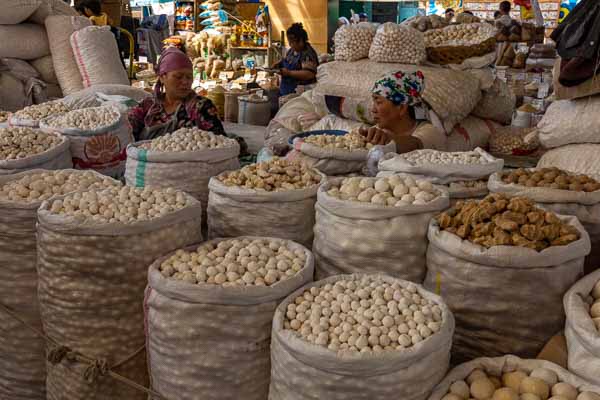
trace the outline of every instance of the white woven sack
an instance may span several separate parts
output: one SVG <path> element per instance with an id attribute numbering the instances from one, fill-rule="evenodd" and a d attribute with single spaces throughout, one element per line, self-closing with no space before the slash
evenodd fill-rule
<path id="1" fill-rule="evenodd" d="M 71 168 L 72 166 L 69 139 L 61 135 L 64 140 L 58 145 L 46 151 L 26 158 L 14 160 L 0 160 L 0 175 L 5 175 L 18 173 L 34 169 L 40 169 L 55 170 Z"/>
<path id="2" fill-rule="evenodd" d="M 70 42 L 70 38 L 73 33 L 78 30 L 91 25 L 90 19 L 83 17 L 54 15 L 46 18 L 45 24 L 50 44 L 50 50 L 52 55 L 55 72 L 59 83 L 64 94 L 68 95 L 83 89 L 83 83 Z"/>
<path id="3" fill-rule="evenodd" d="M 12 114 L 9 118 L 8 122 L 10 126 L 20 127 L 39 128 L 41 120 L 37 119 L 33 119 L 27 116 L 23 116 L 16 114 Z M 63 114 L 56 113 L 51 116 L 55 117 Z M 58 100 L 61 101 L 63 100 Z M 70 108 L 73 109 L 75 108 Z"/>
<path id="4" fill-rule="evenodd" d="M 275 116 L 272 121 L 277 122 L 287 129 L 293 132 L 302 132 L 302 127 L 300 123 L 299 117 L 303 115 L 311 114 L 315 112 L 315 107 L 310 98 L 306 95 L 302 95 L 289 101 L 281 107 Z"/>
<path id="5" fill-rule="evenodd" d="M 144 289 L 146 285 L 148 266 L 157 259 L 175 250 L 202 241 L 200 203 L 190 197 L 186 208 L 157 219 L 129 224 L 117 223 L 100 225 L 71 217 L 49 214 L 50 202 L 44 202 L 38 211 L 38 268 L 39 280 L 38 293 L 43 326 L 46 335 L 60 344 L 89 357 L 106 359 L 109 367 L 115 366 L 115 372 L 147 387 L 143 305 Z M 47 400 L 112 400 L 116 399 L 145 400 L 148 396 L 107 376 L 100 376 L 91 384 L 83 376 L 88 365 L 59 358 L 57 364 L 47 363 Z M 51 351 L 51 343 L 46 343 Z"/>
<path id="6" fill-rule="evenodd" d="M 564 306 L 566 314 L 565 334 L 568 350 L 568 367 L 570 371 L 596 385 L 600 386 L 600 333 L 598 329 L 595 325 L 590 315 L 589 308 L 584 299 L 590 296 L 591 292 L 594 287 L 600 280 L 600 271 L 597 271 L 585 277 L 575 284 L 566 294 L 564 298 Z"/>
<path id="7" fill-rule="evenodd" d="M 484 164 L 471 164 L 467 165 L 457 164 L 440 164 L 428 163 L 416 164 L 406 159 L 406 154 L 389 153 L 383 156 L 378 165 L 379 171 L 389 173 L 402 173 L 409 174 L 420 177 L 422 176 L 434 183 L 443 184 L 459 181 L 482 179 L 496 172 L 501 171 L 504 165 L 504 161 L 494 157 L 480 148 L 477 148 L 473 151 L 477 153 L 488 162 Z M 432 150 L 418 150 L 419 153 L 428 152 L 436 152 Z"/>
<path id="8" fill-rule="evenodd" d="M 485 371 L 486 373 L 500 377 L 503 373 L 519 370 L 530 373 L 535 369 L 542 368 L 550 370 L 556 373 L 560 382 L 568 383 L 572 385 L 581 392 L 588 391 L 600 395 L 600 387 L 594 386 L 570 372 L 551 362 L 543 360 L 533 359 L 524 359 L 511 355 L 494 358 L 478 358 L 457 366 L 453 369 L 435 389 L 428 400 L 442 400 L 449 391 L 451 384 L 460 380 L 465 380 L 474 370 L 479 369 Z"/>
<path id="9" fill-rule="evenodd" d="M 453 357 L 459 362 L 483 356 L 497 356 L 508 353 L 526 357 L 535 357 L 550 338 L 563 327 L 565 318 L 561 300 L 565 292 L 582 276 L 584 258 L 590 251 L 589 236 L 576 218 L 569 216 L 558 216 L 562 221 L 577 228 L 581 235 L 580 239 L 566 246 L 550 247 L 540 252 L 530 249 L 508 246 L 497 246 L 487 249 L 440 229 L 437 220 L 431 220 L 428 234 L 429 244 L 427 252 L 427 273 L 424 286 L 442 296 L 454 314 L 457 322 L 453 348 Z"/>
<path id="10" fill-rule="evenodd" d="M 150 141 L 145 141 L 127 145 L 127 158 L 125 172 L 125 179 L 127 186 L 144 187 L 148 186 L 164 188 L 172 187 L 186 192 L 200 201 L 205 211 L 208 203 L 208 183 L 210 178 L 228 170 L 235 170 L 240 168 L 238 157 L 240 149 L 236 141 L 231 147 L 220 149 L 212 149 L 190 152 L 155 152 L 140 148 L 140 145 Z"/>
<path id="11" fill-rule="evenodd" d="M 369 51 L 369 59 L 378 62 L 402 63 L 411 64 L 422 64 L 427 58 L 423 33 L 411 27 L 388 22 L 383 24 L 378 28 Z"/>
<path id="12" fill-rule="evenodd" d="M 516 96 L 507 83 L 497 78 L 494 82 L 492 87 L 483 91 L 483 95 L 480 102 L 476 106 L 472 113 L 472 114 L 481 118 L 495 121 L 504 124 L 509 124 L 511 123 L 516 103 Z"/>
<path id="13" fill-rule="evenodd" d="M 367 24 L 360 24 L 356 25 L 347 25 L 343 26 L 336 31 L 334 35 L 335 49 L 335 61 L 356 61 L 368 57 L 370 48 L 375 34 L 375 29 Z"/>
<path id="14" fill-rule="evenodd" d="M 125 70 L 122 65 L 114 36 L 110 30 L 110 26 L 91 26 L 75 31 L 71 36 L 70 41 L 77 65 L 83 81 L 83 86 L 87 88 L 94 85 L 107 84 L 114 84 L 129 85 L 129 79 Z"/>
<path id="15" fill-rule="evenodd" d="M 410 348 L 400 351 L 391 351 L 380 354 L 339 354 L 320 346 L 309 343 L 283 328 L 287 306 L 306 290 L 312 287 L 319 287 L 342 280 L 351 280 L 361 275 L 340 275 L 307 285 L 292 294 L 278 306 L 273 321 L 271 352 L 271 383 L 268 400 L 317 400 L 321 399 L 334 400 L 380 400 L 394 398 L 406 400 L 425 400 L 433 388 L 445 375 L 449 366 L 449 356 L 454 328 L 454 317 L 442 299 L 418 286 L 418 291 L 421 296 L 438 304 L 443 314 L 443 322 L 439 332 Z M 409 283 L 384 275 L 376 275 L 377 278 L 389 283 L 400 283 L 403 287 Z"/>
<path id="16" fill-rule="evenodd" d="M 497 123 L 490 120 L 486 120 L 478 118 L 470 114 L 466 119 L 456 124 L 447 138 L 446 145 L 446 151 L 450 152 L 463 151 L 472 151 L 478 147 L 483 148 L 487 148 L 489 144 L 489 140 L 497 131 L 501 127 Z"/>
<path id="17" fill-rule="evenodd" d="M 538 168 L 549 167 L 555 167 L 578 174 L 586 174 L 591 176 L 600 177 L 600 157 L 597 156 L 600 154 L 600 144 L 575 144 L 564 146 L 547 151 L 540 159 L 537 166 Z"/>
<path id="18" fill-rule="evenodd" d="M 2 12 L 0 15 L 0 25 L 14 25 L 19 24 L 31 16 L 41 4 L 41 0 L 4 0 L 2 4 Z"/>
<path id="19" fill-rule="evenodd" d="M 448 190 L 450 199 L 472 199 L 483 198 L 489 194 L 489 189 L 485 188 L 460 187 L 449 185 Z"/>
<path id="20" fill-rule="evenodd" d="M 3 39 L 0 42 L 0 58 L 14 58 L 24 60 L 33 60 L 50 54 L 49 41 L 43 26 L 26 23 L 17 25 L 0 25 L 0 37 Z"/>
<path id="21" fill-rule="evenodd" d="M 589 97 L 576 100 L 560 100 L 551 104 L 538 125 L 538 136 L 541 144 L 547 148 L 554 148 L 570 144 L 587 143 L 600 143 L 600 135 L 597 134 L 597 128 L 600 121 L 600 98 L 596 97 Z"/>
<path id="22" fill-rule="evenodd" d="M 315 216 L 314 208 L 316 201 L 318 185 L 309 188 L 277 192 L 268 192 L 242 188 L 226 186 L 214 177 L 209 180 L 209 197 L 207 210 L 208 222 L 208 234 L 210 239 L 242 236 L 245 235 L 274 237 L 291 240 L 310 248 L 312 245 Z"/>
<path id="23" fill-rule="evenodd" d="M 313 246 L 317 267 L 317 277 L 321 278 L 340 274 L 361 273 L 382 273 L 398 278 L 419 283 L 423 281 L 426 271 L 427 232 L 431 218 L 449 206 L 449 198 L 447 190 L 439 185 L 435 188 L 441 192 L 440 197 L 425 205 L 412 205 L 404 207 L 394 207 L 340 200 L 328 195 L 327 192 L 333 184 L 339 184 L 342 178 L 330 179 L 320 187 L 317 196 L 315 234 Z"/>
<path id="24" fill-rule="evenodd" d="M 116 95 L 127 97 L 139 103 L 140 103 L 146 98 L 153 95 L 141 89 L 135 88 L 128 85 L 95 85 L 88 88 L 75 92 L 64 98 L 64 102 L 73 108 L 81 108 L 92 107 L 101 105 L 97 98 L 97 94 L 101 93 L 109 96 Z"/>
<path id="25" fill-rule="evenodd" d="M 68 137 L 70 142 L 70 149 L 73 159 L 73 164 L 76 169 L 93 169 L 105 175 L 118 178 L 124 175 L 126 163 L 126 149 L 128 144 L 134 141 L 130 125 L 125 115 L 121 115 L 115 123 L 105 126 L 100 126 L 91 130 L 86 130 L 75 128 L 56 128 L 48 125 L 51 119 L 57 117 L 48 117 L 40 122 L 41 131 L 59 133 Z M 106 106 L 117 112 L 119 111 L 116 107 Z"/>
<path id="26" fill-rule="evenodd" d="M 340 130 L 348 132 L 366 126 L 362 123 L 358 122 L 347 119 L 341 118 L 337 116 L 331 114 L 322 118 L 316 123 L 309 128 L 309 130 Z"/>
<path id="27" fill-rule="evenodd" d="M 42 80 L 47 83 L 55 84 L 59 83 L 55 73 L 53 63 L 52 56 L 49 55 L 32 61 L 30 63 L 40 75 Z"/>
<path id="28" fill-rule="evenodd" d="M 66 2 L 63 0 L 42 0 L 40 5 L 30 18 L 29 20 L 37 24 L 44 25 L 46 18 L 52 15 L 77 16 L 79 15 L 77 11 Z"/>
<path id="29" fill-rule="evenodd" d="M 8 307 L 27 323 L 41 330 L 42 326 L 37 295 L 37 287 L 38 279 L 36 267 L 37 261 L 36 236 L 37 210 L 42 202 L 29 203 L 0 200 L 0 303 Z M 46 398 L 46 351 L 44 339 L 27 329 L 17 321 L 0 310 L 0 354 L 0 398 L 7 400 L 37 400 Z M 20 173 L 0 176 L 0 187 L 29 175 L 42 173 L 48 170 L 36 169 Z"/>
<path id="30" fill-rule="evenodd" d="M 147 341 L 149 368 L 152 388 L 168 399 L 189 400 L 202 399 L 211 400 L 265 400 L 268 394 L 270 378 L 270 350 L 271 328 L 274 312 L 280 301 L 294 291 L 311 281 L 314 273 L 314 260 L 312 254 L 302 246 L 291 242 L 290 246 L 306 253 L 305 267 L 291 278 L 268 287 L 259 286 L 226 288 L 212 284 L 192 284 L 165 278 L 158 269 L 166 257 L 158 260 L 150 267 L 144 305 L 147 330 Z M 218 239 L 208 243 L 217 243 L 225 239 Z M 251 239 L 258 237 L 240 237 Z M 195 250 L 197 246 L 187 250 Z"/>

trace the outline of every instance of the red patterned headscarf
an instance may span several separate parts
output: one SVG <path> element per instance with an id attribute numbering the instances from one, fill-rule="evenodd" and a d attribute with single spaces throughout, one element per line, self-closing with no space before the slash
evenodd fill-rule
<path id="1" fill-rule="evenodd" d="M 162 51 L 159 60 L 156 71 L 158 76 L 161 76 L 165 74 L 176 70 L 185 69 L 193 70 L 193 66 L 192 62 L 186 54 L 174 47 L 168 47 Z M 159 80 L 155 86 L 155 93 L 156 95 L 160 94 L 163 86 Z"/>

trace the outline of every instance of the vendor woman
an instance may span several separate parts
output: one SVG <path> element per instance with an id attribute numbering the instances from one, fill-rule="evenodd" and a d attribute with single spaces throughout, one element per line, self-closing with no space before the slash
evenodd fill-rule
<path id="1" fill-rule="evenodd" d="M 369 128 L 361 128 L 360 132 L 370 143 L 383 145 L 393 140 L 396 145 L 397 153 L 404 153 L 419 149 L 432 149 L 446 151 L 446 134 L 428 122 L 418 120 L 416 110 L 422 103 L 421 95 L 424 88 L 424 77 L 422 72 L 407 73 L 399 71 L 394 73 L 387 74 L 377 81 L 372 89 L 373 103 L 372 112 L 376 126 Z"/>
<path id="2" fill-rule="evenodd" d="M 280 68 L 280 72 L 282 79 L 280 86 L 280 95 L 283 96 L 294 93 L 298 85 L 308 85 L 316 83 L 316 78 L 317 68 L 319 64 L 317 53 L 308 41 L 308 35 L 301 23 L 294 23 L 286 32 L 290 48 L 284 59 L 275 65 L 276 68 Z"/>
<path id="3" fill-rule="evenodd" d="M 160 57 L 156 71 L 159 78 L 152 97 L 147 98 L 138 106 L 132 109 L 129 114 L 129 120 L 132 126 L 134 136 L 136 140 L 150 140 L 184 127 L 195 127 L 221 135 L 225 135 L 225 133 L 216 108 L 210 100 L 197 94 L 192 90 L 193 76 L 192 62 L 184 53 L 173 47 L 164 50 Z"/>

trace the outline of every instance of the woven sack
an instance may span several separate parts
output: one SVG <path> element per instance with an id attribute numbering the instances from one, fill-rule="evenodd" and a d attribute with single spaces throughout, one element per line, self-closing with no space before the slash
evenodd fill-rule
<path id="1" fill-rule="evenodd" d="M 44 25 L 46 18 L 53 15 L 75 16 L 79 15 L 77 11 L 66 2 L 63 0 L 42 0 L 40 5 L 30 18 L 29 20 L 37 24 Z"/>
<path id="2" fill-rule="evenodd" d="M 192 400 L 200 398 L 208 400 L 266 400 L 268 393 L 270 378 L 270 352 L 269 348 L 273 316 L 277 306 L 282 299 L 312 280 L 314 269 L 314 261 L 311 253 L 306 248 L 291 242 L 290 247 L 303 252 L 306 256 L 306 262 L 302 270 L 292 277 L 268 287 L 252 286 L 227 288 L 212 284 L 191 284 L 163 277 L 158 268 L 166 257 L 158 260 L 150 267 L 144 305 L 146 317 L 148 358 L 151 382 L 154 389 L 169 399 Z M 256 237 L 241 237 L 237 239 L 259 239 Z M 210 242 L 216 244 L 224 239 L 218 239 Z M 196 250 L 197 245 L 187 250 Z"/>
<path id="3" fill-rule="evenodd" d="M 26 23 L 16 25 L 0 25 L 0 38 L 3 38 L 0 42 L 0 58 L 14 58 L 24 60 L 33 60 L 50 54 L 49 41 L 43 26 Z"/>
<path id="4" fill-rule="evenodd" d="M 38 8 L 42 2 L 41 0 L 5 0 L 2 4 L 2 12 L 0 15 L 0 25 L 13 25 L 20 24 L 32 15 Z"/>
<path id="5" fill-rule="evenodd" d="M 36 155 L 16 160 L 0 160 L 0 175 L 5 175 L 18 173 L 34 169 L 40 169 L 55 170 L 71 168 L 72 166 L 70 147 L 69 139 L 61 135 L 60 135 L 63 141 L 56 146 Z"/>
<path id="6" fill-rule="evenodd" d="M 431 391 L 447 372 L 449 364 L 449 356 L 454 328 L 454 318 L 442 298 L 428 292 L 418 285 L 417 290 L 421 296 L 436 303 L 442 310 L 443 321 L 439 332 L 410 348 L 399 351 L 387 351 L 382 354 L 362 353 L 337 353 L 321 346 L 312 344 L 297 336 L 295 332 L 284 329 L 284 319 L 288 305 L 306 290 L 315 287 L 319 287 L 339 281 L 360 279 L 361 274 L 335 276 L 305 286 L 287 297 L 277 308 L 273 321 L 271 352 L 271 382 L 269 394 L 269 400 L 317 400 L 321 399 L 336 400 L 379 400 L 395 398 L 406 400 L 426 400 Z M 383 275 L 370 275 L 391 284 L 398 283 L 405 288 L 410 283 Z"/>
<path id="7" fill-rule="evenodd" d="M 127 97 L 140 104 L 145 98 L 153 96 L 151 94 L 141 89 L 135 88 L 128 85 L 112 84 L 104 84 L 102 85 L 95 85 L 73 93 L 65 97 L 63 101 L 71 107 L 72 109 L 94 107 L 102 105 L 101 101 L 98 101 L 97 94 L 103 94 L 111 96 L 115 95 Z"/>
<path id="8" fill-rule="evenodd" d="M 130 224 L 116 223 L 99 225 L 68 216 L 50 214 L 50 202 L 44 202 L 38 211 L 38 269 L 39 279 L 38 294 L 44 332 L 51 340 L 89 357 L 104 359 L 111 370 L 147 387 L 143 302 L 148 266 L 157 259 L 175 250 L 201 241 L 201 206 L 196 200 L 188 198 L 188 207 L 156 219 Z M 113 400 L 117 399 L 146 400 L 147 395 L 106 375 L 101 375 L 91 382 L 85 379 L 88 365 L 59 358 L 47 363 L 47 400 Z M 47 343 L 50 352 L 55 349 L 52 343 Z"/>
<path id="9" fill-rule="evenodd" d="M 472 114 L 481 118 L 495 121 L 506 125 L 511 123 L 516 103 L 516 97 L 506 82 L 496 78 L 493 85 L 490 89 L 483 91 L 483 95 L 480 102 L 476 106 L 472 113 Z"/>
<path id="10" fill-rule="evenodd" d="M 117 45 L 109 26 L 91 26 L 75 31 L 71 36 L 70 41 L 77 65 L 83 81 L 83 86 L 87 88 L 94 85 L 107 84 L 116 84 L 129 85 L 129 79 L 125 70 L 122 66 Z"/>
<path id="11" fill-rule="evenodd" d="M 22 109 L 32 104 L 32 97 L 27 94 L 25 87 L 22 81 L 6 70 L 5 72 L 0 72 L 0 109 L 6 111 L 14 112 Z"/>
<path id="12" fill-rule="evenodd" d="M 243 124 L 263 126 L 267 126 L 271 118 L 271 103 L 267 97 L 256 98 L 255 96 L 239 96 L 238 101 L 239 108 L 238 115 L 238 121 Z"/>
<path id="13" fill-rule="evenodd" d="M 550 338 L 564 326 L 565 317 L 561 299 L 566 292 L 583 274 L 584 257 L 590 252 L 589 236 L 576 218 L 569 216 L 558 216 L 562 221 L 577 228 L 582 238 L 566 246 L 550 247 L 540 252 L 530 249 L 511 246 L 496 246 L 488 249 L 441 230 L 437 220 L 431 220 L 428 234 L 429 244 L 427 252 L 427 275 L 423 286 L 443 297 L 454 314 L 457 323 L 453 345 L 453 360 L 461 362 L 482 356 L 498 356 L 504 354 L 513 354 L 524 357 L 535 357 Z"/>
<path id="14" fill-rule="evenodd" d="M 555 167 L 578 174 L 586 174 L 600 178 L 600 159 L 597 154 L 600 154 L 600 144 L 574 144 L 559 147 L 549 150 L 540 158 L 537 167 Z"/>
<path id="15" fill-rule="evenodd" d="M 32 61 L 30 63 L 40 75 L 42 80 L 47 83 L 55 84 L 59 83 L 54 70 L 54 66 L 52 56 L 49 55 Z"/>
<path id="16" fill-rule="evenodd" d="M 538 125 L 538 134 L 540 142 L 545 148 L 554 148 L 570 144 L 589 143 L 600 143 L 600 135 L 597 134 L 596 130 L 600 120 L 600 97 L 590 97 L 576 100 L 560 100 L 551 104 Z"/>
<path id="17" fill-rule="evenodd" d="M 70 38 L 73 33 L 78 30 L 91 25 L 89 18 L 70 16 L 63 16 L 57 15 L 47 17 L 45 21 L 55 72 L 59 83 L 64 94 L 68 95 L 83 89 L 83 82 L 79 70 L 70 42 Z"/>

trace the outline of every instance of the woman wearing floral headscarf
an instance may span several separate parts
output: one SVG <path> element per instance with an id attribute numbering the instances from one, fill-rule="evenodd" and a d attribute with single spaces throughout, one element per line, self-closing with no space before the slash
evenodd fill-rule
<path id="1" fill-rule="evenodd" d="M 387 74 L 375 83 L 372 91 L 373 101 L 372 113 L 376 123 L 374 127 L 361 129 L 361 134 L 366 137 L 369 142 L 375 144 L 386 144 L 393 140 L 395 142 L 398 154 L 425 148 L 446 151 L 446 134 L 428 122 L 417 120 L 415 108 L 422 103 L 421 95 L 424 89 L 424 77 L 422 72 L 406 73 L 399 71 L 394 73 Z"/>

